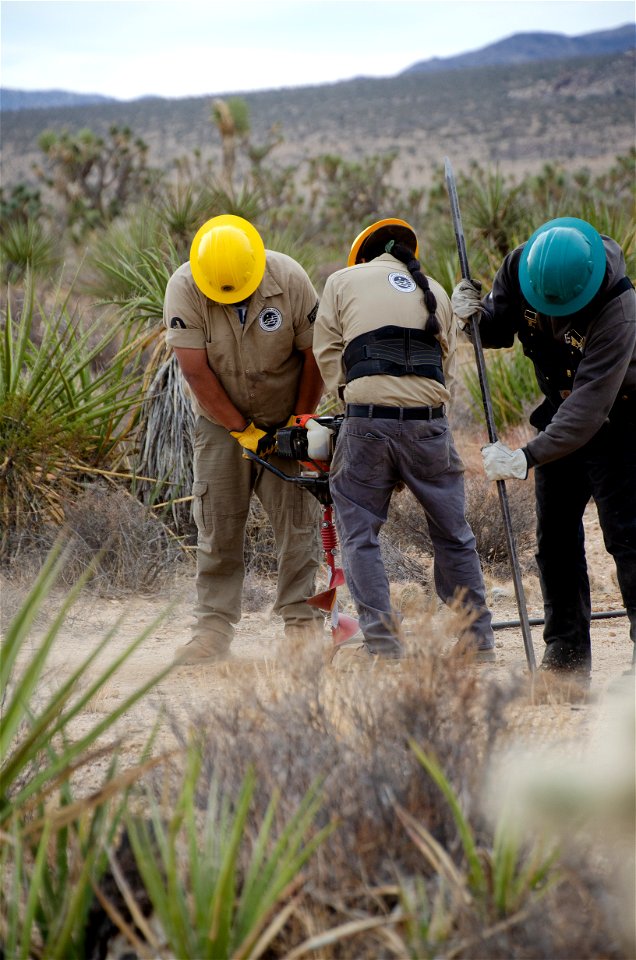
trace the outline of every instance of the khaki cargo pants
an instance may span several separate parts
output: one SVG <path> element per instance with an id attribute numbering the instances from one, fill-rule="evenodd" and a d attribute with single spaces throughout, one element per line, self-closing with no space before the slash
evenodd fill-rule
<path id="1" fill-rule="evenodd" d="M 219 648 L 228 648 L 233 635 L 233 625 L 240 620 L 244 573 L 244 547 L 245 531 L 252 493 L 258 497 L 270 521 L 276 541 L 278 570 L 277 595 L 274 611 L 282 616 L 286 626 L 304 626 L 323 617 L 304 601 L 315 593 L 315 579 L 320 560 L 320 506 L 313 496 L 298 485 L 282 480 L 260 465 L 243 458 L 241 447 L 228 431 L 200 416 L 196 420 L 194 455 L 193 514 L 197 527 L 197 600 L 193 638 L 209 639 Z M 272 464 L 285 473 L 294 474 L 299 468 L 297 462 L 272 456 Z"/>

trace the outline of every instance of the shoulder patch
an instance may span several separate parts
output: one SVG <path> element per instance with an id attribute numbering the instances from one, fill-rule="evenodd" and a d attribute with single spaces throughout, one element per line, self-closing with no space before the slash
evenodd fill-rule
<path id="1" fill-rule="evenodd" d="M 407 293 L 416 290 L 417 285 L 413 277 L 407 274 L 399 272 L 393 272 L 388 275 L 389 282 L 397 291 Z"/>
<path id="2" fill-rule="evenodd" d="M 186 325 L 184 321 L 179 317 L 175 316 L 170 319 L 170 328 L 175 329 L 179 328 L 186 329 Z"/>
<path id="3" fill-rule="evenodd" d="M 307 319 L 310 324 L 314 323 L 317 315 L 319 304 L 317 300 L 315 305 L 307 316 Z"/>

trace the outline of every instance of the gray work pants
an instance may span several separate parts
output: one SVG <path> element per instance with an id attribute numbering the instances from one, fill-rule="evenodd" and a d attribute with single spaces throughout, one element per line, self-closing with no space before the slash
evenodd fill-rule
<path id="1" fill-rule="evenodd" d="M 241 447 L 228 431 L 199 416 L 196 421 L 194 454 L 193 513 L 197 528 L 197 600 L 193 637 L 209 640 L 219 648 L 228 647 L 233 635 L 233 625 L 240 620 L 244 573 L 244 549 L 245 531 L 252 493 L 258 497 L 271 523 L 276 542 L 278 571 L 276 601 L 273 610 L 281 615 L 286 625 L 306 625 L 322 616 L 304 601 L 315 593 L 315 580 L 320 558 L 320 508 L 317 500 L 299 485 L 282 480 L 260 465 L 243 457 Z M 286 474 L 293 474 L 298 468 L 298 463 L 273 456 L 271 462 Z"/>
<path id="2" fill-rule="evenodd" d="M 391 496 L 400 480 L 410 489 L 424 509 L 434 551 L 434 578 L 437 594 L 444 603 L 461 596 L 463 604 L 477 615 L 471 629 L 479 649 L 491 649 L 494 645 L 490 613 L 486 606 L 484 582 L 473 533 L 465 517 L 463 465 L 454 445 L 447 419 L 403 421 L 347 416 L 340 429 L 330 475 L 330 485 L 342 551 L 343 566 L 348 587 L 356 605 L 366 643 L 371 652 L 385 656 L 400 656 L 401 648 L 397 635 L 398 619 L 391 607 L 388 580 L 381 555 L 378 535 L 387 518 Z"/>

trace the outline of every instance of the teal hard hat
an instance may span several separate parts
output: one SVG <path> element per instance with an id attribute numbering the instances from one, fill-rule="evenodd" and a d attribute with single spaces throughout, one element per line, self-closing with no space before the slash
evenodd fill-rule
<path id="1" fill-rule="evenodd" d="M 577 312 L 589 303 L 600 288 L 606 269 L 606 255 L 602 238 L 592 225 L 578 218 L 564 217 L 549 221 L 535 231 L 523 249 L 519 266 L 519 279 L 522 292 L 529 304 L 540 313 L 553 316 L 563 316 Z"/>

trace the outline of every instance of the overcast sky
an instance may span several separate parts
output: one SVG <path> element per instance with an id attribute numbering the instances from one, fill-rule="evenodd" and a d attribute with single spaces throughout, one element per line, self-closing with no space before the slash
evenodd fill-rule
<path id="1" fill-rule="evenodd" d="M 419 60 L 465 53 L 522 31 L 558 32 L 573 36 L 634 22 L 634 0 L 440 0 L 328 0 L 195 2 L 191 0 L 73 0 L 45 2 L 38 0 L 2 0 L 1 5 L 1 84 L 8 88 L 28 90 L 60 89 L 83 93 L 98 93 L 126 100 L 145 95 L 177 97 L 232 93 L 333 82 L 357 76 L 393 76 Z"/>

